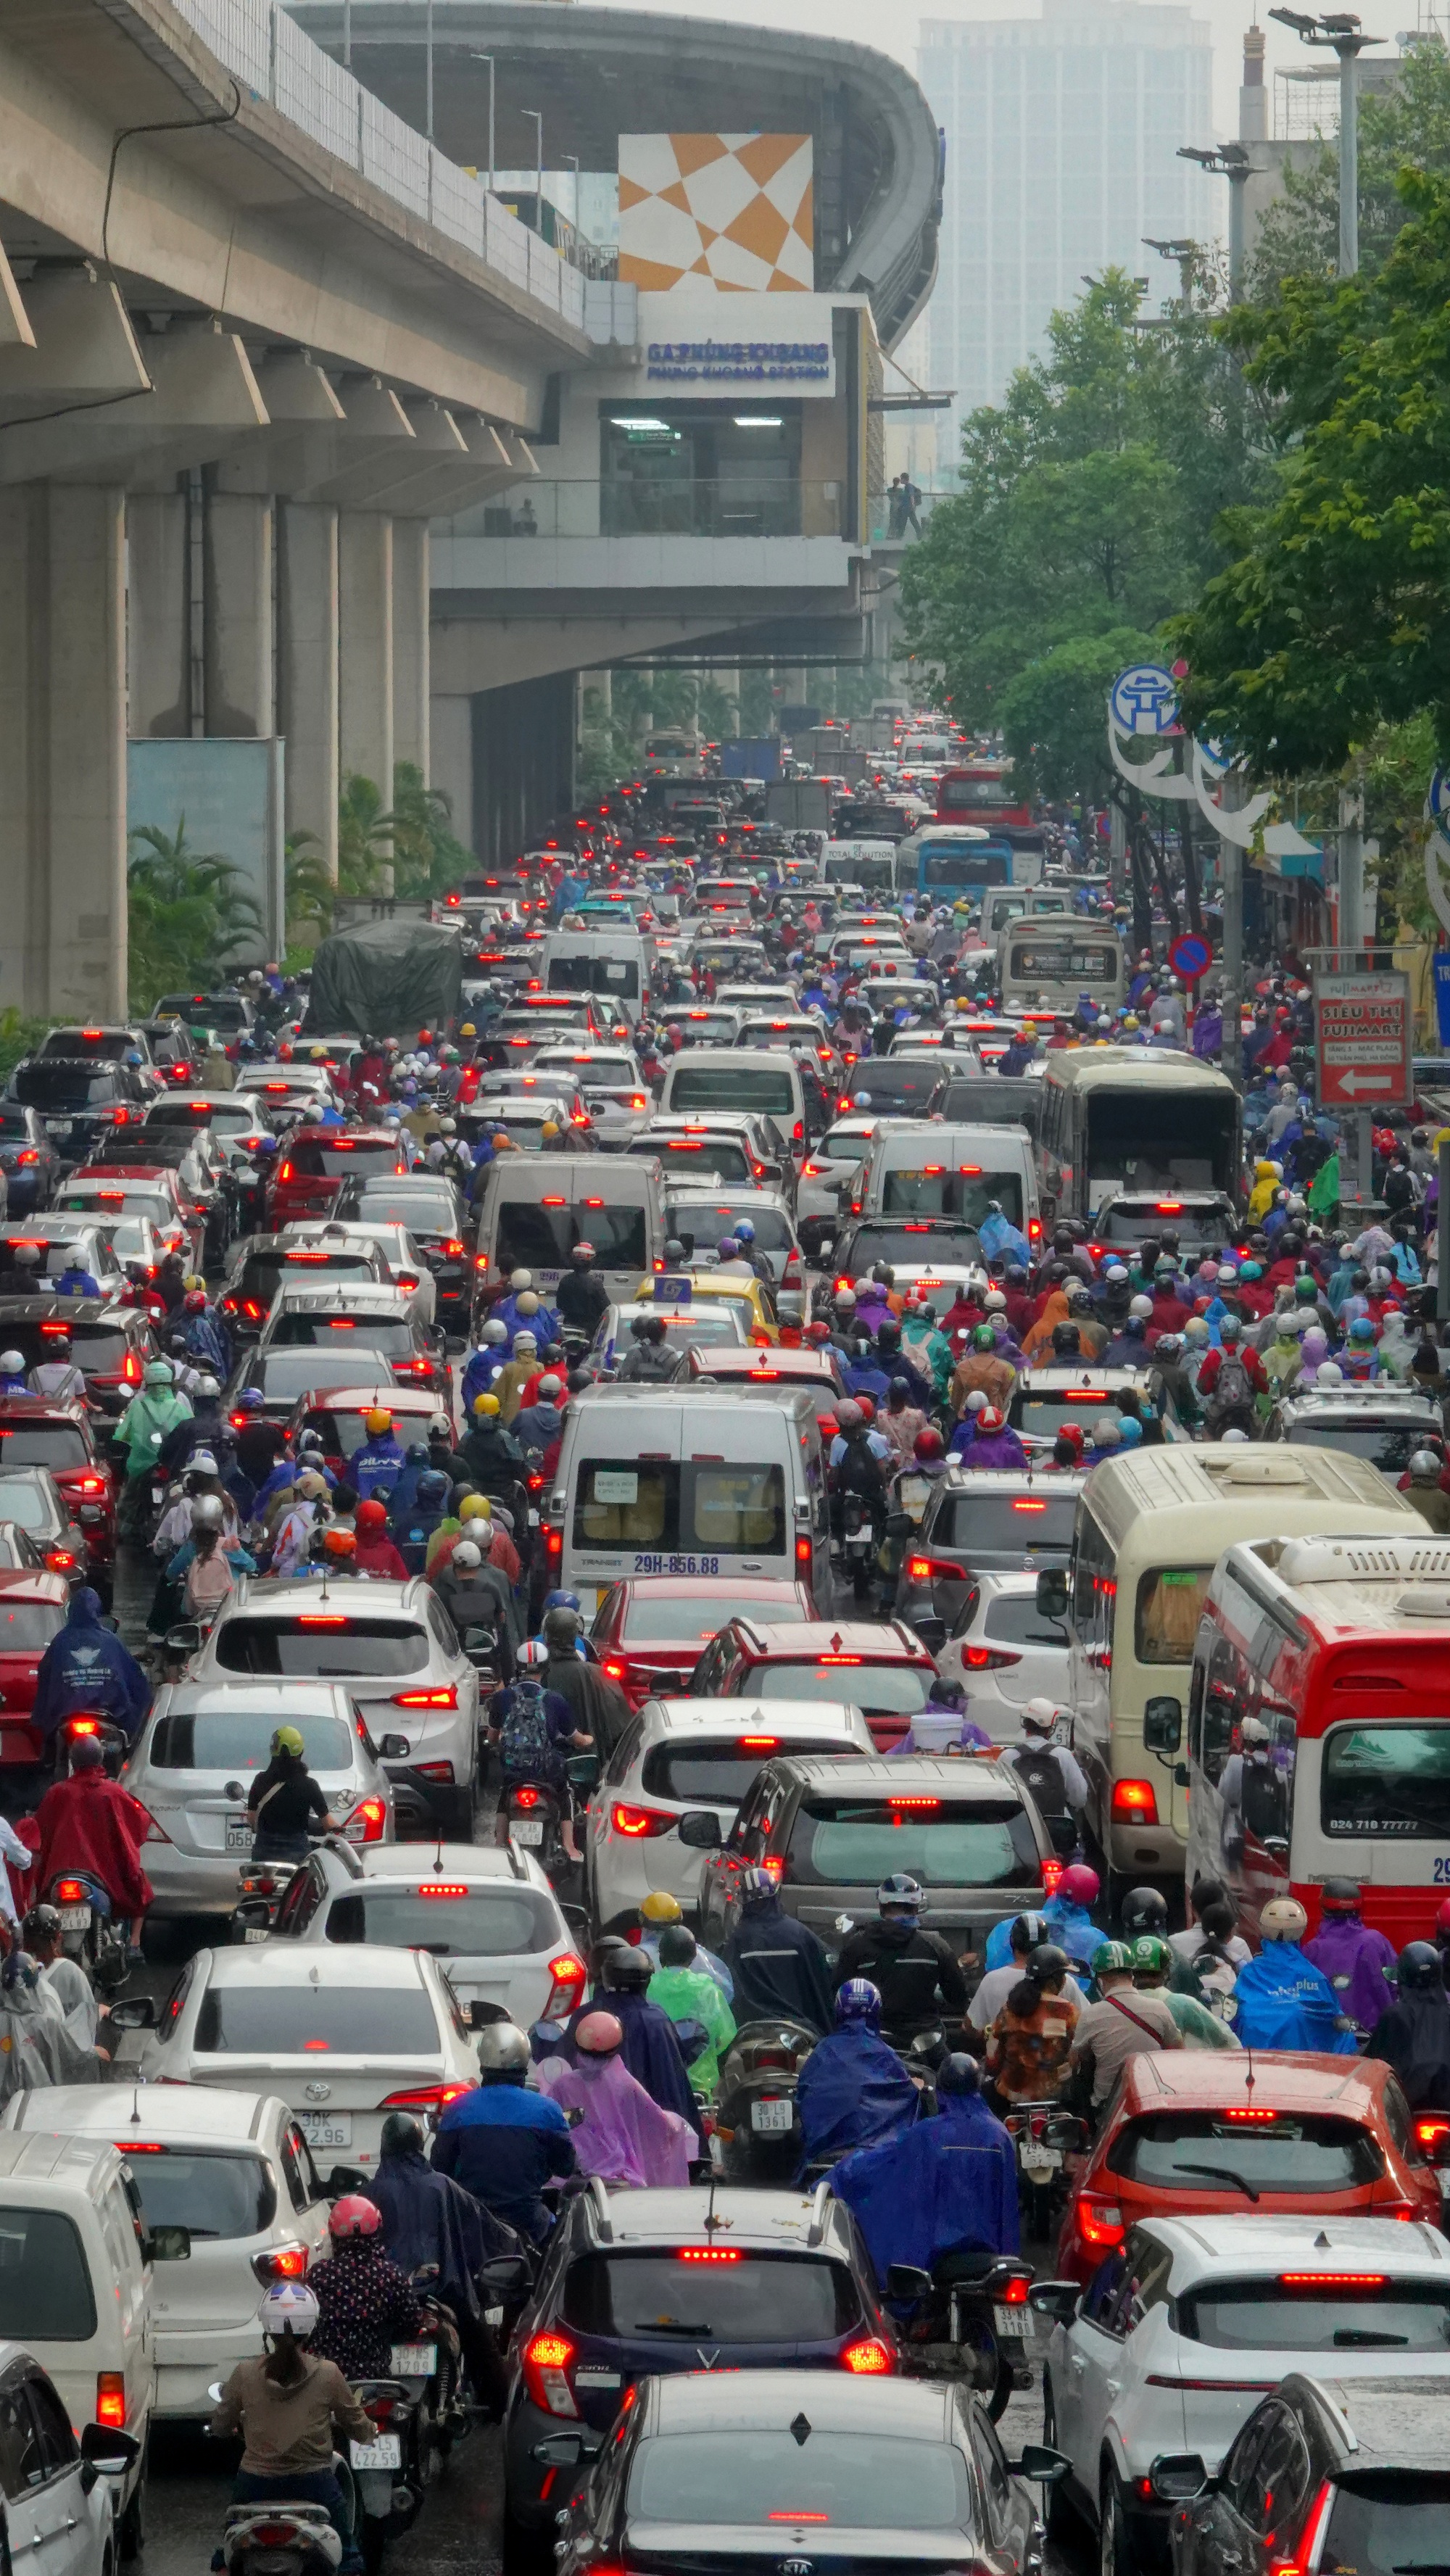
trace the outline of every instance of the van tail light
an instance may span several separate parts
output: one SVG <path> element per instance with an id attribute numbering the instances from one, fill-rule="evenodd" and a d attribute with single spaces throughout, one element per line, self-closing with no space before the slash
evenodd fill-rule
<path id="1" fill-rule="evenodd" d="M 525 2347 L 522 2356 L 522 2369 L 529 2395 L 535 2404 L 551 2415 L 576 2419 L 579 2413 L 568 2373 L 576 2358 L 576 2348 L 566 2335 L 556 2332 L 544 2332 L 534 2336 Z"/>
<path id="2" fill-rule="evenodd" d="M 1289 2560 L 1269 2560 L 1269 2576 L 1312 2576 L 1318 2566 L 1333 2504 L 1335 2489 L 1331 2482 L 1325 2481 L 1320 2486 L 1306 2519 L 1295 2556 Z"/>
<path id="3" fill-rule="evenodd" d="M 552 2023 L 566 2022 L 583 1999 L 587 1975 L 586 1964 L 573 1953 L 564 1953 L 550 1960 L 548 1964 L 553 1990 L 543 2012 L 542 2020 Z"/>
<path id="4" fill-rule="evenodd" d="M 288 2280 L 299 2281 L 306 2275 L 310 2250 L 302 2243 L 286 2243 L 256 2254 L 251 2259 L 251 2267 L 257 2280 L 266 2288 Z"/>
<path id="5" fill-rule="evenodd" d="M 129 1349 L 126 1355 L 121 1372 L 122 1379 L 129 1384 L 138 1385 L 142 1382 L 143 1370 L 141 1359 L 136 1350 Z"/>
<path id="6" fill-rule="evenodd" d="M 350 1843 L 374 1843 L 383 1840 L 386 1823 L 386 1810 L 384 1802 L 378 1798 L 369 1798 L 359 1802 L 352 1811 L 345 1826 L 343 1838 Z"/>
<path id="7" fill-rule="evenodd" d="M 982 1646 L 969 1646 L 963 1650 L 963 1662 L 972 1671 L 1001 1669 L 1017 1665 L 1022 1659 L 1019 1653 L 993 1649 Z"/>
<path id="8" fill-rule="evenodd" d="M 104 2371 L 98 2374 L 95 2407 L 95 2421 L 111 2429 L 125 2430 L 127 2412 L 124 2372 Z"/>
<path id="9" fill-rule="evenodd" d="M 1145 1825 L 1157 1825 L 1159 1820 L 1154 1785 L 1148 1780 L 1128 1779 L 1114 1782 L 1112 1798 L 1112 1813 L 1114 1818 Z"/>
<path id="10" fill-rule="evenodd" d="M 563 1533 L 561 1528 L 549 1527 L 544 1532 L 546 1553 L 550 1559 L 558 1560 L 562 1558 Z"/>
<path id="11" fill-rule="evenodd" d="M 795 1555 L 798 1566 L 809 1567 L 813 1561 L 813 1542 L 810 1536 L 805 1534 L 798 1534 L 795 1543 Z"/>
<path id="12" fill-rule="evenodd" d="M 611 1826 L 615 1832 L 629 1839 L 654 1839 L 672 1830 L 677 1822 L 676 1816 L 671 1813 L 616 1802 L 611 1810 Z"/>
<path id="13" fill-rule="evenodd" d="M 1079 2195 L 1075 2213 L 1076 2228 L 1083 2242 L 1088 2246 L 1108 2248 L 1121 2244 L 1124 2233 L 1122 2213 L 1118 2205 L 1085 2192 Z"/>

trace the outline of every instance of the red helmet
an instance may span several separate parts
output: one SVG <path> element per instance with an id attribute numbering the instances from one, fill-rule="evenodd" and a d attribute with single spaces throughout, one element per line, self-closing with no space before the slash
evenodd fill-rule
<path id="1" fill-rule="evenodd" d="M 869 1427 L 875 1418 L 877 1408 L 874 1400 L 864 1393 L 856 1398 L 860 1413 L 863 1427 Z"/>
<path id="2" fill-rule="evenodd" d="M 944 1454 L 944 1443 L 940 1431 L 931 1425 L 916 1435 L 913 1446 L 913 1453 L 916 1460 L 923 1463 L 940 1460 Z"/>
<path id="3" fill-rule="evenodd" d="M 376 1499 L 370 1498 L 358 1504 L 355 1516 L 356 1526 L 359 1532 L 378 1533 L 386 1529 L 387 1515 L 385 1506 Z"/>
<path id="4" fill-rule="evenodd" d="M 1061 1424 L 1058 1437 L 1068 1438 L 1079 1451 L 1085 1446 L 1085 1434 L 1081 1425 L 1072 1421 Z"/>
<path id="5" fill-rule="evenodd" d="M 830 1328 L 824 1321 L 817 1319 L 808 1324 L 806 1328 L 806 1339 L 817 1346 L 827 1343 L 830 1338 Z"/>
<path id="6" fill-rule="evenodd" d="M 1435 1934 L 1437 1941 L 1450 1940 L 1450 1898 L 1446 1898 L 1438 1908 L 1435 1920 Z"/>
<path id="7" fill-rule="evenodd" d="M 207 1299 L 203 1290 L 193 1290 L 186 1293 L 183 1300 L 183 1313 L 196 1314 L 206 1311 Z"/>
<path id="8" fill-rule="evenodd" d="M 980 1433 L 995 1433 L 1005 1428 L 1005 1415 L 999 1407 L 989 1404 L 982 1408 L 978 1416 L 977 1428 Z"/>
<path id="9" fill-rule="evenodd" d="M 329 2232 L 335 2242 L 374 2236 L 379 2233 L 382 2223 L 380 2211 L 374 2203 L 361 2194 L 353 2193 L 342 2196 L 333 2204 L 329 2220 Z"/>
<path id="10" fill-rule="evenodd" d="M 340 1528 L 330 1528 L 325 1532 L 324 1549 L 329 1556 L 340 1559 L 354 1555 L 356 1551 L 356 1539 L 353 1531 Z"/>

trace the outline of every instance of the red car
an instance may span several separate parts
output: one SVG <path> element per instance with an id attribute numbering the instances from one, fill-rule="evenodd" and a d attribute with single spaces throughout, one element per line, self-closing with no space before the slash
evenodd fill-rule
<path id="1" fill-rule="evenodd" d="M 42 1741 L 27 1717 L 34 1700 L 39 1665 L 46 1648 L 65 1622 L 70 1589 L 64 1574 L 0 1567 L 0 1767 L 28 1767 L 40 1762 Z"/>
<path id="2" fill-rule="evenodd" d="M 39 1466 L 49 1470 L 73 1519 L 85 1537 L 87 1574 L 108 1607 L 112 1596 L 116 1540 L 115 1498 L 110 1476 L 102 1465 L 87 1415 L 81 1408 L 30 1396 L 0 1397 L 0 1467 Z"/>
<path id="3" fill-rule="evenodd" d="M 737 1613 L 702 1654 L 689 1686 L 691 1695 L 738 1698 L 848 1700 L 861 1706 L 878 1751 L 889 1753 L 907 1733 L 913 1716 L 928 1704 L 937 1672 L 932 1658 L 913 1631 L 900 1622 L 820 1621 L 780 1627 Z"/>
<path id="4" fill-rule="evenodd" d="M 1086 2286 L 1107 2254 L 1131 2228 L 1149 2217 L 1314 2211 L 1327 2225 L 1351 2213 L 1442 2223 L 1440 2183 L 1429 2156 L 1444 2149 L 1445 2114 L 1412 2122 L 1394 2071 L 1383 2061 L 1314 2054 L 1185 2049 L 1130 2057 L 1063 2220 L 1057 2255 L 1057 2274 Z"/>
<path id="5" fill-rule="evenodd" d="M 805 1582 L 741 1578 L 649 1576 L 627 1579 L 612 1586 L 603 1598 L 589 1634 L 604 1671 L 621 1689 L 635 1710 L 654 1694 L 685 1692 L 701 1652 L 742 1604 L 773 1629 L 814 1620 L 814 1605 Z"/>
<path id="6" fill-rule="evenodd" d="M 283 1149 L 267 1192 L 267 1231 L 278 1232 L 287 1222 L 329 1215 L 344 1177 L 352 1175 L 368 1178 L 398 1174 L 407 1169 L 405 1151 L 396 1133 L 387 1129 L 341 1129 L 328 1126 L 298 1128 Z"/>
<path id="7" fill-rule="evenodd" d="M 451 1401 L 446 1388 L 434 1393 L 405 1389 L 386 1380 L 382 1383 L 316 1391 L 300 1397 L 287 1421 L 288 1438 L 294 1442 L 304 1429 L 318 1432 L 329 1468 L 340 1477 L 345 1477 L 349 1458 L 367 1443 L 366 1415 L 379 1408 L 392 1414 L 396 1439 L 405 1450 L 414 1443 L 425 1443 L 433 1426 L 446 1426 L 450 1443 L 456 1438 Z M 255 1416 L 234 1412 L 229 1419 L 238 1429 Z"/>

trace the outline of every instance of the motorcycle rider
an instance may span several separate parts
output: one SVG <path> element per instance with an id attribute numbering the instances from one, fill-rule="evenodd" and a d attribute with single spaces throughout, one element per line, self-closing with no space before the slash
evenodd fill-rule
<path id="1" fill-rule="evenodd" d="M 39 1840 L 35 1863 L 35 1885 L 43 1893 L 61 1873 L 90 1876 L 106 1891 L 117 1923 L 130 1920 L 132 1955 L 139 1956 L 140 1920 L 152 1900 L 152 1890 L 139 1855 L 151 1821 L 147 1810 L 105 1771 L 101 1746 L 92 1738 L 81 1738 L 73 1748 L 71 1776 L 57 1780 L 45 1791 L 35 1817 Z"/>
<path id="2" fill-rule="evenodd" d="M 602 1973 L 603 2002 L 619 2021 L 623 2034 L 623 2063 L 657 2106 L 685 2119 L 695 2133 L 694 2156 L 701 2153 L 698 2109 L 671 2016 L 647 1998 L 655 1971 L 646 1953 L 624 1943 L 604 1956 Z M 577 2030 L 577 2018 L 568 2035 L 572 2043 Z"/>
<path id="3" fill-rule="evenodd" d="M 494 2335 L 483 2314 L 477 2284 L 479 2268 L 490 2256 L 515 2251 L 518 2238 L 492 2218 L 468 2190 L 426 2162 L 421 2123 L 406 2113 L 394 2112 L 383 2123 L 378 2164 L 369 2182 L 369 2195 L 380 2213 L 384 2249 L 406 2278 L 430 2267 L 436 2270 L 436 2295 L 453 2313 L 461 2351 L 481 2406 L 497 2420 L 502 2418 L 508 2383 Z"/>
<path id="4" fill-rule="evenodd" d="M 1154 1936 L 1166 1940 L 1168 1933 L 1168 1907 L 1160 1889 L 1151 1885 L 1143 1885 L 1129 1890 L 1122 1900 L 1118 1939 L 1130 1947 L 1139 1937 Z"/>
<path id="5" fill-rule="evenodd" d="M 382 1406 L 368 1412 L 366 1419 L 367 1442 L 353 1454 L 348 1463 L 348 1480 L 361 1499 L 367 1499 L 376 1493 L 385 1501 L 406 1467 L 405 1454 L 395 1435 L 392 1413 Z"/>
<path id="6" fill-rule="evenodd" d="M 457 2096 L 442 2112 L 432 2150 L 433 2169 L 455 2179 L 494 2218 L 535 2244 L 542 2244 L 555 2221 L 542 2196 L 545 2181 L 575 2174 L 578 2164 L 563 2110 L 545 2093 L 527 2088 L 531 2052 L 525 2034 L 508 2021 L 489 2024 L 479 2036 L 480 2086 Z"/>
<path id="7" fill-rule="evenodd" d="M 1088 1799 L 1088 1782 L 1069 1747 L 1054 1741 L 1060 1718 L 1067 1713 L 1047 1697 L 1034 1697 L 1024 1704 L 1021 1714 L 1022 1734 L 1017 1744 L 1007 1748 L 1002 1756 L 1032 1796 L 1051 1834 L 1055 1819 L 1072 1823 L 1080 1842 L 1081 1818 Z"/>
<path id="8" fill-rule="evenodd" d="M 1238 2048 L 1239 2044 L 1227 2022 L 1214 2013 L 1200 1998 L 1170 1984 L 1173 1956 L 1166 1939 L 1151 1932 L 1136 1937 L 1130 1945 L 1136 1993 L 1143 1994 L 1160 1993 L 1167 2004 L 1187 2050 Z"/>
<path id="9" fill-rule="evenodd" d="M 615 1370 L 618 1383 L 672 1383 L 683 1374 L 687 1363 L 687 1349 L 670 1350 L 666 1343 L 666 1325 L 662 1315 L 636 1316 L 631 1326 L 634 1347 L 625 1354 Z"/>
<path id="10" fill-rule="evenodd" d="M 1409 1483 L 1403 1488 L 1407 1501 L 1433 1532 L 1440 1535 L 1450 1530 L 1450 1495 L 1443 1490 L 1440 1482 L 1446 1461 L 1426 1447 L 1416 1451 L 1409 1460 Z"/>
<path id="11" fill-rule="evenodd" d="M 858 1497 L 864 1517 L 870 1522 L 876 1549 L 880 1546 L 886 1522 L 887 1486 L 881 1463 L 869 1444 L 867 1417 L 853 1397 L 836 1407 L 837 1428 L 844 1446 L 827 1470 L 833 1531 L 839 1539 L 845 1528 L 847 1496 Z"/>
<path id="12" fill-rule="evenodd" d="M 800 2068 L 795 2094 L 802 2135 L 802 2158 L 798 2182 L 812 2163 L 838 2157 L 856 2148 L 875 2145 L 917 2120 L 922 2099 L 896 2054 L 880 2037 L 882 1996 L 870 1979 L 852 1976 L 841 1985 L 835 1998 L 835 2028 L 818 2042 Z"/>
<path id="13" fill-rule="evenodd" d="M 513 1597 L 504 1575 L 484 1561 L 482 1551 L 472 1537 L 460 1537 L 444 1564 L 435 1568 L 431 1577 L 432 1588 L 447 1611 L 460 1640 L 473 1628 L 492 1628 L 498 1640 L 502 1671 L 505 1681 L 513 1677 L 514 1665 Z"/>
<path id="14" fill-rule="evenodd" d="M 333 2425 L 352 2440 L 371 2443 L 377 2432 L 338 2366 L 309 2349 L 319 2318 L 319 2301 L 310 2285 L 288 2281 L 266 2293 L 259 2310 L 266 2350 L 235 2365 L 209 2421 L 209 2432 L 225 2439 L 241 2434 L 245 2447 L 232 2490 L 232 2503 L 307 2502 L 323 2505 L 343 2544 L 338 2576 L 363 2576 L 364 2561 L 355 2540 L 348 2508 L 333 2467 Z"/>
<path id="15" fill-rule="evenodd" d="M 736 1881 L 739 1904 L 735 1924 L 721 1948 L 733 1982 L 736 2025 L 780 2015 L 824 2034 L 833 2025 L 834 2007 L 829 1956 L 815 1933 L 782 1910 L 776 1881 L 767 1870 L 752 1866 L 741 1871 Z"/>
<path id="16" fill-rule="evenodd" d="M 921 1928 L 920 1917 L 926 1901 L 921 1885 L 906 1873 L 892 1873 L 877 1889 L 877 1924 L 856 1929 L 843 1942 L 836 1964 L 837 1992 L 850 1980 L 867 1979 L 880 1991 L 882 2020 L 895 2041 L 904 2042 L 944 2017 L 960 2023 L 966 2012 L 968 1999 L 965 1979 L 954 1952 L 942 1935 Z"/>
<path id="17" fill-rule="evenodd" d="M 579 1611 L 560 1602 L 545 1609 L 541 1634 L 548 1658 L 542 1676 L 546 1689 L 566 1702 L 583 1737 L 597 1748 L 602 1762 L 609 1759 L 633 1719 L 626 1696 L 597 1663 L 580 1654 L 583 1622 Z"/>
<path id="18" fill-rule="evenodd" d="M 101 2081 L 103 2068 L 109 2065 L 111 2052 L 97 2045 L 101 2011 L 91 1981 L 78 1961 L 65 1955 L 60 1910 L 51 1903 L 33 1905 L 25 1918 L 21 1933 L 26 1951 L 40 1969 L 40 1990 L 66 2028 L 76 2048 L 90 2056 L 92 2077 Z"/>
<path id="19" fill-rule="evenodd" d="M 610 1302 L 607 1285 L 595 1267 L 595 1247 L 582 1239 L 572 1250 L 570 1271 L 561 1279 L 557 1293 L 557 1311 L 567 1334 L 592 1342 Z"/>
<path id="20" fill-rule="evenodd" d="M 312 2264 L 307 2282 L 317 2298 L 319 2315 L 312 2346 L 320 2358 L 332 2360 L 352 2379 L 390 2377 L 393 2344 L 421 2341 L 428 2318 L 416 2291 L 384 2249 L 381 2214 L 375 2202 L 359 2193 L 347 2193 L 332 2204 L 328 2222 L 330 2249 L 328 2259 Z"/>
<path id="21" fill-rule="evenodd" d="M 500 1830 L 507 1832 L 507 1791 L 515 1785 L 531 1783 L 546 1787 L 559 1799 L 561 1832 L 567 1856 L 576 1863 L 580 1860 L 575 1834 L 575 1806 L 565 1767 L 568 1752 L 592 1750 L 592 1737 L 578 1729 L 570 1703 L 544 1681 L 549 1648 L 536 1638 L 520 1648 L 514 1679 L 490 1698 L 487 1713 L 488 1731 L 499 1752 L 504 1792 L 499 1811 Z"/>
<path id="22" fill-rule="evenodd" d="M 1341 2012 L 1339 1999 L 1322 1970 L 1305 1956 L 1301 1945 L 1308 1928 L 1307 1913 L 1295 1898 L 1272 1898 L 1261 1908 L 1260 1920 L 1261 1951 L 1240 1970 L 1234 1988 L 1234 2030 L 1244 2047 L 1308 2050 L 1348 2055 L 1357 2053 L 1357 2043 L 1347 2016 Z"/>
<path id="23" fill-rule="evenodd" d="M 1209 1351 L 1198 1374 L 1196 1395 L 1205 1409 L 1206 1432 L 1209 1440 L 1219 1440 L 1228 1429 L 1241 1429 L 1250 1438 L 1257 1435 L 1258 1419 L 1255 1397 L 1270 1391 L 1260 1354 L 1243 1338 L 1243 1327 L 1238 1315 L 1226 1311 L 1219 1325 L 1221 1348 Z"/>
<path id="24" fill-rule="evenodd" d="M 283 1724 L 272 1733 L 269 1764 L 253 1779 L 248 1791 L 247 1814 L 253 1828 L 252 1862 L 307 1860 L 309 1825 L 314 1818 L 320 1831 L 336 1832 L 341 1829 L 329 1812 L 324 1791 L 308 1770 L 303 1737 L 297 1727 Z"/>
<path id="25" fill-rule="evenodd" d="M 657 1968 L 661 1963 L 660 1943 L 665 1929 L 683 1923 L 683 1911 L 677 1897 L 665 1890 L 652 1890 L 641 1902 L 639 1909 L 640 1931 L 637 1945 L 651 1958 Z M 693 1964 L 697 1971 L 710 1975 L 728 2003 L 733 2002 L 733 1982 L 723 1960 L 697 1940 Z"/>
<path id="26" fill-rule="evenodd" d="M 835 2167 L 831 2179 L 832 2193 L 851 2207 L 863 2231 L 878 2280 L 885 2283 L 891 2263 L 908 2263 L 930 2273 L 941 2256 L 958 2249 L 1016 2254 L 1020 2240 L 1015 2150 L 1009 2134 L 981 2096 L 979 2071 L 972 2057 L 957 2052 L 946 2059 L 935 2075 L 937 2116 L 918 2121 L 882 2144 L 856 2150 Z"/>
<path id="27" fill-rule="evenodd" d="M 985 2053 L 989 2100 L 994 2108 L 1010 2108 L 1019 2103 L 1052 2100 L 1063 2086 L 1082 2013 L 1067 1994 L 1068 1960 L 1059 1946 L 1049 1941 L 1030 1953 L 1023 1976 L 1013 1985 L 988 2031 Z"/>
<path id="28" fill-rule="evenodd" d="M 86 1383 L 84 1374 L 74 1363 L 69 1333 L 62 1330 L 54 1334 L 47 1334 L 43 1356 L 29 1372 L 26 1384 L 32 1393 L 50 1402 L 83 1405 L 86 1399 Z M 0 1369 L 12 1355 L 0 1355 Z"/>
<path id="29" fill-rule="evenodd" d="M 1166 1995 L 1138 1993 L 1133 1988 L 1133 1954 L 1124 1942 L 1102 1942 L 1090 1964 L 1100 1997 L 1079 2018 L 1073 2041 L 1071 2075 L 1091 2079 L 1091 2103 L 1095 2114 L 1106 2103 L 1128 2058 L 1155 2049 L 1179 2050 L 1184 2045 Z"/>
<path id="30" fill-rule="evenodd" d="M 1027 1972 L 1028 1959 L 1040 1948 L 1053 1944 L 1053 1930 L 1041 1912 L 1027 1912 L 1012 1919 L 1009 1928 L 1011 1963 L 985 1970 L 971 1998 L 967 2017 L 970 2028 L 985 2036 L 1006 2002 L 1008 1996 Z M 1063 1991 L 1079 2011 L 1087 2000 L 1075 1978 L 1069 1973 L 1064 1980 Z"/>
<path id="31" fill-rule="evenodd" d="M 44 1765 L 53 1767 L 58 1730 L 68 1716 L 85 1713 L 102 1716 L 134 1742 L 152 1703 L 151 1683 L 117 1635 L 102 1624 L 100 1596 L 88 1585 L 81 1585 L 68 1604 L 65 1622 L 41 1655 L 29 1719 L 42 1738 Z"/>
<path id="32" fill-rule="evenodd" d="M 1072 1863 L 1063 1871 L 1056 1890 L 1041 1908 L 1049 1940 L 1062 1947 L 1073 1966 L 1086 1970 L 1103 1936 L 1100 1928 L 1093 1922 L 1090 1909 L 1098 1901 L 1100 1887 L 1097 1875 L 1087 1864 Z M 992 1927 L 985 1949 L 985 1965 L 989 1971 L 1009 1963 L 1013 1917 L 1005 1917 Z"/>
<path id="33" fill-rule="evenodd" d="M 1342 2012 L 1347 2014 L 1361 2035 L 1371 2033 L 1396 2000 L 1397 1954 L 1385 1935 L 1363 1924 L 1361 1887 L 1348 1878 L 1334 1877 L 1325 1881 L 1321 1889 L 1321 1925 L 1317 1933 L 1303 1944 L 1303 1956 L 1321 1970 L 1335 1991 Z"/>
<path id="34" fill-rule="evenodd" d="M 707 2044 L 690 2063 L 687 2070 L 693 2091 L 707 2099 L 713 2095 L 719 2074 L 719 2059 L 735 2036 L 736 2022 L 719 1983 L 700 1962 L 695 1936 L 681 1923 L 667 1923 L 658 1937 L 659 1962 L 646 1989 L 646 2000 L 664 2012 L 676 2025 L 697 2021 L 705 2031 Z"/>
<path id="35" fill-rule="evenodd" d="M 122 1536 L 134 1537 L 149 1508 L 151 1483 L 164 1439 L 182 1422 L 192 1417 L 191 1401 L 176 1389 L 174 1368 L 170 1360 L 154 1359 L 145 1364 L 142 1387 L 117 1422 L 111 1438 L 127 1452 L 124 1482 L 118 1512 L 118 1531 Z"/>
<path id="36" fill-rule="evenodd" d="M 1415 1941 L 1400 1952 L 1396 1972 L 1399 1998 L 1384 2010 L 1371 2031 L 1365 2053 L 1394 2067 L 1412 2112 L 1450 2111 L 1450 1997 L 1446 1991 L 1439 1952 L 1433 1942 Z"/>

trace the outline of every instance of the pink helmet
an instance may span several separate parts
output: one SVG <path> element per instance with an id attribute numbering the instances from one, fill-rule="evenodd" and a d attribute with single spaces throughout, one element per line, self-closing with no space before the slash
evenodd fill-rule
<path id="1" fill-rule="evenodd" d="M 1059 1892 L 1072 1902 L 1084 1908 L 1090 1908 L 1098 1899 L 1100 1892 L 1100 1881 L 1097 1873 L 1085 1864 L 1077 1863 L 1065 1869 L 1059 1884 Z"/>
<path id="2" fill-rule="evenodd" d="M 382 2223 L 380 2211 L 374 2203 L 361 2194 L 353 2193 L 339 2198 L 332 2208 L 329 2220 L 329 2232 L 335 2242 L 374 2236 L 379 2232 Z"/>
<path id="3" fill-rule="evenodd" d="M 596 2010 L 586 2014 L 575 2028 L 575 2046 L 588 2056 L 607 2056 L 619 2049 L 623 2042 L 623 2028 L 616 2015 L 605 2010 Z"/>

